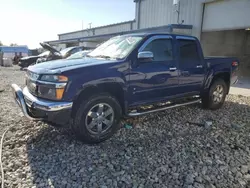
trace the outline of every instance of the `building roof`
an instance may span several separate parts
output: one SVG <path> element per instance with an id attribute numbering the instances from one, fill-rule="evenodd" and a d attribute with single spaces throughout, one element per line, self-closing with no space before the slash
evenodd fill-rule
<path id="1" fill-rule="evenodd" d="M 94 27 L 90 29 L 96 29 L 104 28 L 108 27 L 115 26 L 128 23 L 132 23 L 136 21 L 134 20 L 131 20 L 127 21 L 117 23 L 111 24 L 110 24 L 102 26 Z M 77 32 L 88 31 L 89 29 L 83 29 L 85 30 L 80 30 L 64 33 L 58 34 L 58 36 L 61 36 L 62 35 L 76 33 Z"/>
<path id="2" fill-rule="evenodd" d="M 140 33 L 160 33 L 167 32 L 171 33 L 173 30 L 174 29 L 192 29 L 192 25 L 182 25 L 174 24 L 170 24 L 168 25 L 156 27 L 147 28 L 143 29 L 133 30 L 121 32 L 111 33 L 110 34 L 96 35 L 84 37 L 80 37 L 74 38 L 66 39 L 51 41 L 47 41 L 47 43 L 59 43 L 68 42 L 79 41 L 77 42 L 87 41 L 93 39 L 111 38 L 111 37 L 119 35 L 131 34 Z"/>
<path id="3" fill-rule="evenodd" d="M 24 53 L 28 53 L 29 51 L 29 50 L 27 46 L 0 46 L 0 51 L 6 53 L 13 53 L 17 52 L 17 53 L 21 52 Z"/>

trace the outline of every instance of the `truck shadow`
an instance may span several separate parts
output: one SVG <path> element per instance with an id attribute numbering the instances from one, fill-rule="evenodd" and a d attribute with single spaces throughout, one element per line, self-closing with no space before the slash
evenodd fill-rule
<path id="1" fill-rule="evenodd" d="M 250 89 L 250 77 L 243 77 L 245 78 L 240 78 L 238 82 L 235 84 L 231 86 L 233 87 L 246 89 Z"/>
<path id="2" fill-rule="evenodd" d="M 225 144 L 216 144 L 215 147 L 215 140 L 221 139 L 221 142 L 224 143 L 226 138 L 232 137 L 232 134 L 244 134 L 245 129 L 250 129 L 250 121 L 240 119 L 238 116 L 242 111 L 246 111 L 250 113 L 250 106 L 227 101 L 222 109 L 217 111 L 209 111 L 201 110 L 198 104 L 184 108 L 174 109 L 160 112 L 153 116 L 143 117 L 136 119 L 137 125 L 131 129 L 122 128 L 116 135 L 107 141 L 93 146 L 85 145 L 71 137 L 67 131 L 55 129 L 52 127 L 47 127 L 41 131 L 27 143 L 27 147 L 28 157 L 34 184 L 39 188 L 52 186 L 56 188 L 69 187 L 99 187 L 102 185 L 112 187 L 116 181 L 118 187 L 131 187 L 132 180 L 127 177 L 134 178 L 138 182 L 145 181 L 154 174 L 157 169 L 165 168 L 160 180 L 164 183 L 175 180 L 169 178 L 167 172 L 174 168 L 174 166 L 182 166 L 182 170 L 179 171 L 179 182 L 181 187 L 190 164 L 195 168 L 199 166 L 197 161 L 202 160 L 202 157 L 207 155 L 213 150 L 219 151 L 225 149 Z M 193 121 L 199 121 L 203 118 L 213 118 L 215 129 L 209 130 L 199 126 L 186 123 L 186 119 L 179 114 L 191 113 L 191 117 L 198 117 Z M 225 124 L 230 123 L 234 120 L 249 124 L 241 129 L 237 130 Z M 221 113 L 226 112 L 225 122 L 223 124 Z M 232 147 L 228 146 L 229 155 L 232 152 Z M 246 137 L 246 142 L 249 144 L 250 138 Z M 97 180 L 100 184 L 94 184 Z M 155 164 L 159 165 L 156 168 Z M 170 118 L 166 117 L 167 114 Z M 152 161 L 158 161 L 153 163 Z"/>

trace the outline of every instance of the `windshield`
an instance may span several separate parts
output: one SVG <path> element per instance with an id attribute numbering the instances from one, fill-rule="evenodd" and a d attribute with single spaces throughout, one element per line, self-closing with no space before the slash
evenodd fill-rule
<path id="1" fill-rule="evenodd" d="M 122 59 L 126 57 L 135 47 L 142 39 L 144 37 L 138 36 L 118 36 L 120 37 L 115 37 L 110 39 L 104 43 L 102 44 L 86 56 L 94 57 L 107 58 L 118 59 L 116 58 Z"/>
<path id="2" fill-rule="evenodd" d="M 62 56 L 66 56 L 64 55 L 69 51 L 75 47 L 68 47 L 70 48 L 66 48 L 60 51 L 60 53 Z"/>
<path id="3" fill-rule="evenodd" d="M 86 57 L 84 56 L 90 52 L 91 51 L 81 51 L 76 53 L 75 53 L 68 57 L 67 59 L 76 59 Z"/>

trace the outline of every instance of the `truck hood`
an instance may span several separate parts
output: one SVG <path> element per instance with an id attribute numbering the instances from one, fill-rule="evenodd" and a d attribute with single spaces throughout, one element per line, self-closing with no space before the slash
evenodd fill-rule
<path id="1" fill-rule="evenodd" d="M 117 61 L 115 60 L 109 60 L 92 58 L 84 57 L 86 58 L 78 59 L 63 59 L 51 61 L 49 61 L 30 66 L 28 68 L 29 71 L 34 72 L 40 74 L 59 74 L 65 71 L 83 67 L 92 66 L 107 63 L 113 63 Z"/>

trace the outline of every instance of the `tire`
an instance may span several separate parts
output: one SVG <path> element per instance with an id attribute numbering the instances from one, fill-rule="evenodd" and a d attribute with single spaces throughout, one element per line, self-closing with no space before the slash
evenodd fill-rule
<path id="1" fill-rule="evenodd" d="M 113 97 L 107 94 L 100 94 L 102 95 L 95 96 L 88 99 L 84 99 L 77 110 L 76 114 L 73 120 L 72 127 L 73 132 L 75 133 L 76 137 L 85 143 L 92 144 L 99 143 L 104 141 L 110 138 L 119 128 L 119 124 L 122 113 L 121 107 L 117 100 Z M 97 112 L 103 108 L 102 115 Z M 99 131 L 101 126 L 103 132 Z M 110 113 L 106 118 L 105 116 Z"/>
<path id="2" fill-rule="evenodd" d="M 213 81 L 209 89 L 209 91 L 202 96 L 202 104 L 204 108 L 214 110 L 221 108 L 224 103 L 225 99 L 227 94 L 228 88 L 224 80 L 220 79 L 217 79 Z M 220 91 L 222 92 L 218 92 L 219 91 Z M 222 91 L 221 90 L 222 88 Z"/>

